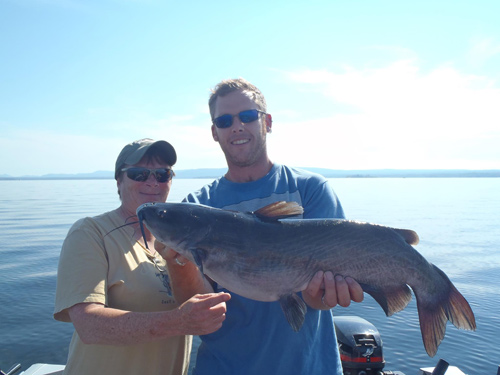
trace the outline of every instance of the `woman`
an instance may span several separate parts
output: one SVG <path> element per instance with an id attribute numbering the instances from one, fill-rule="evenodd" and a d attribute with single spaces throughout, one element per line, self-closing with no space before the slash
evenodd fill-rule
<path id="1" fill-rule="evenodd" d="M 81 219 L 72 226 L 63 244 L 59 263 L 54 317 L 58 320 L 73 323 L 75 331 L 70 344 L 68 360 L 64 374 L 121 374 L 187 374 L 192 337 L 186 335 L 210 333 L 220 328 L 225 317 L 225 301 L 231 297 L 224 293 L 195 296 L 186 301 L 176 301 L 172 295 L 166 261 L 154 250 L 154 236 L 145 228 L 146 245 L 137 223 L 136 210 L 141 204 L 154 201 L 165 202 L 171 187 L 173 174 L 172 167 L 176 161 L 176 152 L 168 142 L 143 139 L 126 145 L 118 156 L 115 167 L 115 177 L 121 202 L 117 209 L 92 218 Z M 168 260 L 168 267 L 184 267 L 180 260 L 173 258 Z"/>

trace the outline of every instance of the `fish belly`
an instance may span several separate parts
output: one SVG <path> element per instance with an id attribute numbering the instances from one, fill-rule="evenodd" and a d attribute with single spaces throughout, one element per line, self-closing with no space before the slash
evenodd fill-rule
<path id="1" fill-rule="evenodd" d="M 302 270 L 297 270 L 284 268 L 278 269 L 265 269 L 261 268 L 255 269 L 250 269 L 247 267 L 228 269 L 227 264 L 223 265 L 211 265 L 207 263 L 204 268 L 206 275 L 226 289 L 247 298 L 265 302 L 270 302 L 279 300 L 282 296 L 301 291 L 307 287 L 308 283 L 312 276 Z"/>

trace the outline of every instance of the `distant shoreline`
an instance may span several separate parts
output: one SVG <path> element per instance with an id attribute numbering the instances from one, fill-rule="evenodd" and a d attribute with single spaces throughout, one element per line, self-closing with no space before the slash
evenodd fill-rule
<path id="1" fill-rule="evenodd" d="M 415 170 L 382 169 L 376 170 L 336 170 L 317 168 L 299 168 L 320 174 L 327 178 L 496 178 L 500 177 L 500 169 L 488 170 L 470 170 L 460 169 L 448 170 L 444 169 L 434 170 L 429 169 Z M 99 171 L 91 173 L 69 174 L 51 174 L 39 176 L 18 176 L 0 175 L 0 181 L 13 180 L 91 180 L 114 179 L 114 173 L 110 171 Z M 208 169 L 176 170 L 176 179 L 214 179 L 223 175 L 228 170 L 225 168 L 216 168 L 212 169 Z"/>

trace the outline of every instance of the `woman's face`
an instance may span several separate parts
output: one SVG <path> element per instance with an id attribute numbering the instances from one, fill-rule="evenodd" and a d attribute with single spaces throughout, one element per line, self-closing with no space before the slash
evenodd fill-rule
<path id="1" fill-rule="evenodd" d="M 142 182 L 133 180 L 128 177 L 126 172 L 123 172 L 117 182 L 118 190 L 119 190 L 122 203 L 122 207 L 132 215 L 135 214 L 137 208 L 142 204 L 152 202 L 165 202 L 169 193 L 172 183 L 172 178 L 166 182 L 158 182 L 153 174 L 151 173 L 146 181 Z M 151 169 L 162 168 L 170 168 L 168 164 L 163 164 L 158 161 L 152 160 L 148 162 L 141 161 L 133 166 L 126 166 L 129 167 L 143 167 Z"/>

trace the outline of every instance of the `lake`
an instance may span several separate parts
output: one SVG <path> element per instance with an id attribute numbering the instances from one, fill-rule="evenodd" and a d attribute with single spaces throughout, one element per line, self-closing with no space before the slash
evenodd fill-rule
<path id="1" fill-rule="evenodd" d="M 444 271 L 469 302 L 475 314 L 478 328 L 475 332 L 459 330 L 448 323 L 446 335 L 435 357 L 430 359 L 423 348 L 414 298 L 405 310 L 387 318 L 381 309 L 368 294 L 362 303 L 345 308 L 336 307 L 333 315 L 358 315 L 376 326 L 382 336 L 386 370 L 401 371 L 408 375 L 417 374 L 420 367 L 434 366 L 440 357 L 470 375 L 496 374 L 500 361 L 500 353 L 496 346 L 500 331 L 500 178 L 336 178 L 329 180 L 341 201 L 348 218 L 415 230 L 420 235 L 420 243 L 415 247 L 421 254 Z M 62 243 L 70 226 L 81 217 L 93 216 L 117 207 L 119 203 L 115 180 L 23 180 L 19 181 L 0 181 L 0 343 L 0 368 L 5 371 L 15 363 L 21 363 L 24 370 L 34 363 L 65 363 L 68 346 L 73 329 L 72 324 L 56 322 L 52 317 L 58 258 Z M 169 201 L 179 201 L 187 194 L 210 180 L 192 179 L 175 179 Z"/>

